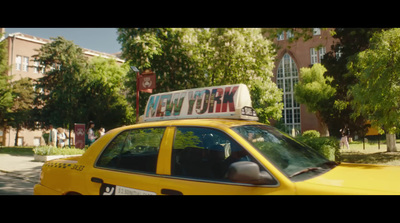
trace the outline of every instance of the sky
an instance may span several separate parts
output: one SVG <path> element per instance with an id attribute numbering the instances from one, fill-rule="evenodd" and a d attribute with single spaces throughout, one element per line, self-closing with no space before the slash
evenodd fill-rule
<path id="1" fill-rule="evenodd" d="M 117 32 L 117 28 L 9 28 L 5 28 L 6 35 L 17 32 L 34 36 L 42 38 L 49 39 L 52 37 L 62 36 L 66 39 L 72 41 L 77 45 L 84 48 L 111 54 L 121 51 L 121 46 L 117 40 L 118 35 Z"/>

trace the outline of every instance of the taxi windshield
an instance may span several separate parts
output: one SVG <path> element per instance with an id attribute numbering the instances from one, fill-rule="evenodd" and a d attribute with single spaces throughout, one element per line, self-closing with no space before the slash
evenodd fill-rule
<path id="1" fill-rule="evenodd" d="M 335 163 L 325 158 L 315 150 L 305 145 L 300 143 L 289 137 L 283 134 L 273 127 L 265 125 L 247 125 L 234 127 L 232 129 L 243 137 L 262 153 L 266 158 L 292 180 L 295 181 L 307 179 L 330 170 Z"/>

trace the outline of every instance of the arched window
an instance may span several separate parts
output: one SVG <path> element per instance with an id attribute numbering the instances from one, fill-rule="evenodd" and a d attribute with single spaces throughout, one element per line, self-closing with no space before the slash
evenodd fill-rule
<path id="1" fill-rule="evenodd" d="M 294 87 L 298 82 L 299 77 L 298 76 L 298 70 L 296 64 L 290 55 L 287 52 L 283 57 L 279 64 L 277 72 L 277 86 L 281 89 L 283 89 L 283 98 L 284 108 L 282 112 L 282 119 L 286 127 L 287 133 L 293 135 L 298 135 L 301 131 L 300 108 L 300 104 L 297 103 L 294 98 Z"/>

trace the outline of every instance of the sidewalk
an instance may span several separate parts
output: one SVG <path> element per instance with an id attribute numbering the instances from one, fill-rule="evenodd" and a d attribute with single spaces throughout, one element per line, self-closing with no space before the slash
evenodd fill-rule
<path id="1" fill-rule="evenodd" d="M 39 182 L 41 168 L 44 163 L 42 162 L 35 162 L 33 156 L 15 156 L 7 154 L 0 154 L 0 172 L 10 176 L 18 178 L 23 179 L 30 182 L 35 183 Z"/>

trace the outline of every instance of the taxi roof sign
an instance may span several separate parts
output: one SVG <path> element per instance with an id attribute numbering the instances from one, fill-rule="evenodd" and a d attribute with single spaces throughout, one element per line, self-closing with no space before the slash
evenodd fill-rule
<path id="1" fill-rule="evenodd" d="M 257 115 L 252 107 L 250 95 L 249 91 L 246 85 L 242 84 L 237 84 L 235 85 L 229 85 L 209 87 L 200 88 L 168 92 L 151 95 L 147 103 L 144 114 L 140 119 L 144 122 L 177 119 L 204 118 L 222 118 L 237 119 L 254 120 L 258 121 Z"/>

